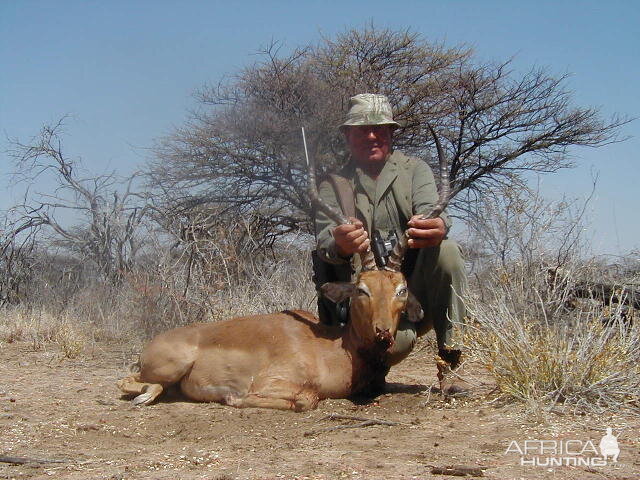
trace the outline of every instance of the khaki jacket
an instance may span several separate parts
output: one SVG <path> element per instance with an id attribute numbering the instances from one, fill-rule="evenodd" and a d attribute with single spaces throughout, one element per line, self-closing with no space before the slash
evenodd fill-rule
<path id="1" fill-rule="evenodd" d="M 377 229 L 384 235 L 394 229 L 398 235 L 402 235 L 410 218 L 417 214 L 429 214 L 438 201 L 438 193 L 433 173 L 425 161 L 409 157 L 398 151 L 394 151 L 387 160 L 377 180 L 373 180 L 351 162 L 338 173 L 350 181 L 355 193 L 356 216 L 364 223 L 367 232 Z M 354 269 L 358 272 L 360 268 L 358 255 L 350 259 L 341 257 L 337 254 L 332 232 L 336 224 L 323 213 L 318 211 L 315 224 L 318 254 L 321 259 L 332 264 L 342 264 L 352 260 Z M 328 205 L 337 210 L 341 210 L 333 187 L 329 181 L 323 181 L 319 187 L 319 195 Z M 444 212 L 441 216 L 448 231 L 451 223 Z"/>

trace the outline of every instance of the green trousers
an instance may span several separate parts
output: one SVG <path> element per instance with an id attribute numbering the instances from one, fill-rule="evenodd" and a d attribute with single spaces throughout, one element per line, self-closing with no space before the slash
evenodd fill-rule
<path id="1" fill-rule="evenodd" d="M 424 248 L 413 252 L 417 257 L 411 271 L 406 272 L 410 290 L 420 302 L 424 312 L 424 321 L 416 324 L 404 319 L 400 324 L 390 359 L 390 364 L 395 365 L 407 357 L 415 345 L 418 337 L 426 334 L 432 322 L 435 331 L 439 350 L 460 349 L 454 334 L 454 325 L 463 326 L 466 314 L 465 306 L 461 298 L 466 288 L 466 276 L 464 262 L 458 244 L 452 240 L 443 240 L 439 247 Z"/>

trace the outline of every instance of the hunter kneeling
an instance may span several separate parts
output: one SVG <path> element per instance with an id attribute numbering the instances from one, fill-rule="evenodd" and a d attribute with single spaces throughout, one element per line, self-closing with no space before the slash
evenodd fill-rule
<path id="1" fill-rule="evenodd" d="M 433 130 L 428 126 L 436 142 L 440 162 L 441 190 L 439 197 L 433 173 L 426 162 L 392 150 L 392 134 L 399 124 L 393 120 L 391 107 L 387 97 L 377 94 L 361 94 L 352 97 L 346 121 L 340 126 L 351 155 L 347 165 L 320 185 L 320 197 L 329 208 L 342 210 L 348 222 L 339 222 L 321 210 L 316 217 L 317 256 L 314 260 L 315 278 L 318 288 L 324 281 L 349 280 L 363 268 L 357 255 L 373 248 L 379 268 L 398 269 L 404 273 L 410 290 L 422 306 L 425 320 L 415 325 L 406 321 L 401 322 L 387 367 L 398 363 L 410 353 L 417 338 L 434 326 L 438 345 L 438 376 L 442 392 L 449 395 L 466 393 L 468 389 L 452 372 L 461 362 L 461 351 L 453 336 L 455 324 L 463 325 L 466 310 L 461 299 L 466 283 L 464 264 L 458 245 L 447 237 L 451 221 L 442 211 L 448 202 L 449 183 L 444 153 Z M 348 322 L 349 304 L 337 304 L 319 294 L 319 310 L 321 321 L 332 324 Z M 408 249 L 406 256 L 397 258 L 391 263 L 387 257 L 394 243 Z M 384 389 L 384 375 L 377 388 Z M 371 238 L 367 232 L 374 232 Z"/>

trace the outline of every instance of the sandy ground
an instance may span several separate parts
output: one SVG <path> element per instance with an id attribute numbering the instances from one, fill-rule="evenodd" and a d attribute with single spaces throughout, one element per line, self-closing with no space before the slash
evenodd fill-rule
<path id="1" fill-rule="evenodd" d="M 174 392 L 150 407 L 135 408 L 116 391 L 115 382 L 127 373 L 134 356 L 131 345 L 94 344 L 77 359 L 64 359 L 52 344 L 43 351 L 36 351 L 27 343 L 0 344 L 0 455 L 60 461 L 22 464 L 0 463 L 0 478 L 129 479 L 403 479 L 460 478 L 430 473 L 433 466 L 461 465 L 484 468 L 484 479 L 640 479 L 640 420 L 613 414 L 602 418 L 561 413 L 527 414 L 523 405 L 495 402 L 489 380 L 471 369 L 466 375 L 477 384 L 472 399 L 446 400 L 426 387 L 435 382 L 435 366 L 429 349 L 425 344 L 388 375 L 394 390 L 369 401 L 332 400 L 322 402 L 317 410 L 304 413 L 232 408 L 215 404 L 200 404 L 187 401 Z M 572 449 L 592 441 L 596 448 L 607 426 L 612 427 L 621 448 L 618 463 L 605 466 L 523 466 L 513 441 L 522 449 L 526 440 L 574 441 Z M 396 424 L 338 428 L 345 425 L 357 425 L 358 420 L 338 419 L 337 415 L 383 420 Z M 593 454 L 588 451 L 579 459 L 590 462 Z M 543 464 L 547 454 L 537 457 Z"/>

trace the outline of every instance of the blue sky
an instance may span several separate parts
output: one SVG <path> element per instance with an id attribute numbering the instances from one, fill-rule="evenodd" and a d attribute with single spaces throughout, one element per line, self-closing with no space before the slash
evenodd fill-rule
<path id="1" fill-rule="evenodd" d="M 89 172 L 129 174 L 143 163 L 154 140 L 179 127 L 196 104 L 191 93 L 206 82 L 214 82 L 257 60 L 254 53 L 273 39 L 290 49 L 371 22 L 378 27 L 415 30 L 429 40 L 472 46 L 480 59 L 500 61 L 514 56 L 514 66 L 524 71 L 540 65 L 557 74 L 571 73 L 568 84 L 578 105 L 600 107 L 606 117 L 616 112 L 633 117 L 640 116 L 640 96 L 637 91 L 640 77 L 640 1 L 442 1 L 274 1 L 270 2 L 188 1 L 4 1 L 0 2 L 0 151 L 7 149 L 6 137 L 28 140 L 44 124 L 68 115 L 63 143 L 71 156 L 80 156 Z M 640 120 L 623 127 L 622 134 L 634 137 L 626 142 L 597 149 L 575 149 L 573 153 L 578 168 L 541 179 L 543 193 L 551 198 L 586 197 L 590 193 L 593 173 L 599 174 L 597 189 L 588 213 L 591 224 L 588 233 L 594 253 L 617 254 L 640 248 L 639 182 Z M 0 152 L 0 209 L 7 209 L 20 193 L 20 188 L 8 185 L 9 160 Z"/>

